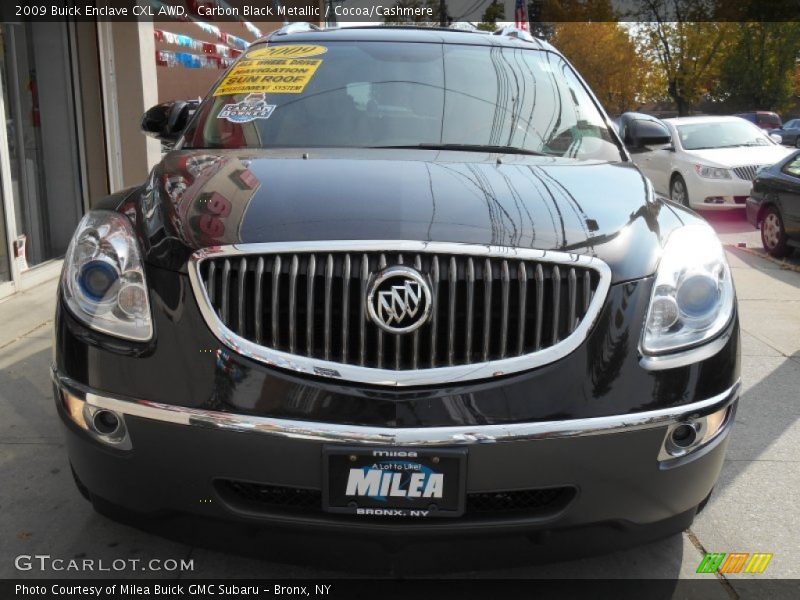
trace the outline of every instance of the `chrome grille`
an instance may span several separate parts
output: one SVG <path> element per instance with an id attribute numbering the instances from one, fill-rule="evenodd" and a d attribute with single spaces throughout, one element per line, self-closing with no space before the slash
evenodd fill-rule
<path id="1" fill-rule="evenodd" d="M 757 172 L 764 165 L 747 165 L 734 168 L 733 170 L 737 177 L 741 179 L 751 181 L 755 179 Z"/>
<path id="2" fill-rule="evenodd" d="M 375 379 L 363 371 L 379 369 L 393 372 L 447 371 L 452 379 L 472 379 L 487 375 L 470 366 L 490 363 L 491 375 L 500 375 L 556 360 L 559 354 L 502 368 L 505 360 L 532 357 L 545 350 L 560 346 L 562 355 L 577 347 L 591 323 L 584 323 L 583 335 L 573 335 L 584 321 L 593 321 L 609 285 L 608 266 L 596 259 L 561 253 L 417 242 L 351 242 L 362 247 L 347 251 L 338 248 L 346 243 L 268 244 L 198 253 L 194 260 L 193 283 L 206 319 L 221 340 L 263 362 L 321 375 L 398 385 L 400 382 L 384 376 Z M 391 265 L 411 265 L 429 280 L 433 298 L 430 319 L 411 334 L 386 333 L 369 319 L 366 307 L 367 287 L 373 274 Z M 437 382 L 436 377 L 416 377 L 412 383 Z M 471 367 L 461 374 L 449 368 Z M 360 368 L 358 371 L 341 369 L 348 366 Z"/>

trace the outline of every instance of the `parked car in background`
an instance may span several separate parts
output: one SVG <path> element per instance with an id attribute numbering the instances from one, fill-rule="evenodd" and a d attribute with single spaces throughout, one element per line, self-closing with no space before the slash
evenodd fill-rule
<path id="1" fill-rule="evenodd" d="M 800 119 L 793 119 L 783 124 L 781 129 L 771 131 L 770 133 L 772 133 L 780 135 L 782 139 L 782 144 L 795 147 L 800 148 Z"/>
<path id="2" fill-rule="evenodd" d="M 747 120 L 762 129 L 770 131 L 776 129 L 780 129 L 782 125 L 780 116 L 776 113 L 768 111 L 750 111 L 748 112 L 738 113 L 734 116 Z"/>
<path id="3" fill-rule="evenodd" d="M 762 243 L 766 251 L 773 256 L 778 257 L 788 256 L 795 248 L 800 247 L 800 150 L 780 162 L 759 172 L 754 182 L 751 197 L 747 200 L 746 209 L 748 221 L 761 230 Z"/>
<path id="4" fill-rule="evenodd" d="M 730 209 L 743 208 L 750 193 L 753 179 L 760 168 L 773 164 L 784 158 L 790 151 L 770 138 L 765 131 L 738 117 L 719 116 L 669 118 L 661 121 L 668 129 L 672 137 L 672 145 L 658 147 L 630 148 L 633 160 L 652 182 L 657 192 L 670 197 L 673 201 L 695 209 Z M 630 120 L 657 119 L 635 113 L 626 113 L 621 118 L 621 134 L 625 138 Z"/>

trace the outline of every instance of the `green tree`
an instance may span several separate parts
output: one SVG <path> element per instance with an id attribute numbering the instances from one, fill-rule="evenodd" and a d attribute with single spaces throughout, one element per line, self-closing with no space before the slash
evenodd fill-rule
<path id="1" fill-rule="evenodd" d="M 639 15 L 641 22 L 633 28 L 636 35 L 641 53 L 657 65 L 666 84 L 666 92 L 675 104 L 679 115 L 690 114 L 702 97 L 717 89 L 720 69 L 733 24 L 706 20 L 711 18 L 716 5 L 702 0 L 644 0 Z"/>
<path id="2" fill-rule="evenodd" d="M 780 111 L 790 108 L 793 104 L 795 92 L 796 62 L 800 49 L 800 23 L 792 22 L 779 23 L 751 22 L 734 24 L 735 36 L 722 62 L 718 96 L 722 98 L 728 110 L 762 109 Z"/>
<path id="3" fill-rule="evenodd" d="M 495 31 L 497 28 L 497 21 L 505 19 L 504 7 L 497 0 L 493 0 L 483 13 L 482 22 L 477 25 L 477 28 L 486 31 Z"/>

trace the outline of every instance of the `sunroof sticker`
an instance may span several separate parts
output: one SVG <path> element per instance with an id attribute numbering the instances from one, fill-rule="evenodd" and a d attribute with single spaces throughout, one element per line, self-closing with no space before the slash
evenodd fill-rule
<path id="1" fill-rule="evenodd" d="M 260 51 L 256 50 L 247 54 L 246 58 L 241 60 L 234 66 L 214 92 L 214 96 L 221 96 L 250 93 L 286 93 L 301 94 L 322 63 L 322 59 L 314 59 L 294 56 L 263 54 L 253 55 Z M 300 54 L 306 57 L 308 52 L 322 53 L 328 50 L 320 46 L 301 46 Z M 277 46 L 260 49 L 265 52 L 269 50 L 280 50 L 291 46 Z"/>

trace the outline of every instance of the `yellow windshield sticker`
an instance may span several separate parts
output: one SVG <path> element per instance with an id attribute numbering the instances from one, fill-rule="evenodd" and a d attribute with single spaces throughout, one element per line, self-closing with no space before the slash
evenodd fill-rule
<path id="1" fill-rule="evenodd" d="M 315 45 L 289 44 L 284 45 L 272 46 L 264 48 L 257 48 L 247 53 L 247 58 L 255 59 L 266 58 L 304 58 L 321 55 L 327 52 L 327 48 L 323 46 Z"/>
<path id="2" fill-rule="evenodd" d="M 288 59 L 284 58 L 258 59 L 248 59 L 238 61 L 214 92 L 214 96 L 220 96 L 250 93 L 286 93 L 301 94 L 323 61 L 319 59 Z"/>

